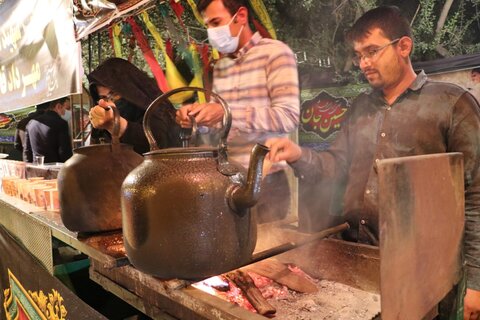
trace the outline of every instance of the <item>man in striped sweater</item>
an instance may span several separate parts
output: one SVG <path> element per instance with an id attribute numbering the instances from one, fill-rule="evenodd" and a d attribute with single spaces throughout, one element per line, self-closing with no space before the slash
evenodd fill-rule
<path id="1" fill-rule="evenodd" d="M 285 136 L 296 129 L 299 121 L 299 98 L 298 75 L 295 58 L 291 49 L 281 41 L 264 38 L 249 27 L 249 12 L 246 0 L 200 0 L 197 6 L 206 24 L 210 44 L 221 53 L 221 57 L 215 65 L 213 75 L 213 91 L 221 96 L 228 104 L 232 113 L 232 128 L 228 137 L 229 157 L 247 168 L 251 149 L 256 143 L 263 143 L 269 138 Z M 290 206 L 288 182 L 285 172 L 286 163 L 279 163 L 270 169 L 269 174 L 265 177 L 260 201 L 256 207 L 260 223 L 284 218 Z M 219 103 L 212 103 L 186 105 L 177 111 L 176 121 L 183 127 L 191 127 L 189 116 L 194 116 L 198 126 L 216 127 L 223 119 L 223 111 Z"/>

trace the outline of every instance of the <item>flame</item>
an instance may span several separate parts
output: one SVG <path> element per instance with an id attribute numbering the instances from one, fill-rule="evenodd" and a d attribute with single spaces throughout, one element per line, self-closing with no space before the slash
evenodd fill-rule
<path id="1" fill-rule="evenodd" d="M 236 304 L 245 309 L 255 313 L 257 312 L 251 304 L 246 298 L 240 289 L 233 283 L 227 280 L 222 276 L 215 276 L 193 284 L 192 285 L 193 287 L 207 293 L 218 297 L 222 299 Z M 219 291 L 218 288 L 225 288 L 225 290 Z"/>
<path id="2" fill-rule="evenodd" d="M 229 283 L 219 276 L 216 276 L 209 278 L 199 282 L 192 284 L 192 286 L 200 290 L 215 296 L 219 296 L 215 287 L 229 287 Z"/>

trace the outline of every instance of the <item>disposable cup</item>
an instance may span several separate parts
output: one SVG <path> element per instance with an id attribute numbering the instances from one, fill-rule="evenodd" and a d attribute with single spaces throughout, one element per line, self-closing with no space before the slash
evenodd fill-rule
<path id="1" fill-rule="evenodd" d="M 43 166 L 44 164 L 44 156 L 35 156 L 34 159 L 34 165 Z"/>

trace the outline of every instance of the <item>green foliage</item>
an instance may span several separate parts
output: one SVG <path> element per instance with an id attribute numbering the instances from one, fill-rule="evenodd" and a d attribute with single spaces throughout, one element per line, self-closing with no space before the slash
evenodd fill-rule
<path id="1" fill-rule="evenodd" d="M 480 31 L 479 25 L 480 23 L 480 12 L 477 11 L 475 15 L 470 17 L 467 14 L 467 2 L 462 1 L 459 7 L 449 18 L 446 23 L 440 34 L 441 43 L 444 47 L 449 48 L 449 55 L 458 55 L 478 52 L 480 47 L 477 38 L 477 42 L 473 42 Z M 476 1 L 477 9 L 480 9 L 480 1 Z"/>
<path id="2" fill-rule="evenodd" d="M 437 18 L 435 14 L 434 8 L 436 0 L 420 0 L 419 7 L 420 5 L 420 10 L 417 18 L 414 22 L 413 35 L 415 40 L 414 53 L 414 57 L 417 55 L 421 56 L 435 50 L 435 48 L 438 43 L 435 38 L 435 22 Z"/>
<path id="3" fill-rule="evenodd" d="M 420 10 L 418 17 L 414 20 L 413 27 L 415 42 L 415 49 L 413 55 L 413 60 L 420 61 L 450 56 L 475 53 L 479 51 L 480 33 L 480 0 L 460 0 L 454 1 L 448 15 L 445 23 L 438 33 L 435 32 L 437 22 L 445 1 L 425 0 L 421 0 L 419 4 Z M 446 50 L 445 52 L 438 50 L 439 46 Z"/>

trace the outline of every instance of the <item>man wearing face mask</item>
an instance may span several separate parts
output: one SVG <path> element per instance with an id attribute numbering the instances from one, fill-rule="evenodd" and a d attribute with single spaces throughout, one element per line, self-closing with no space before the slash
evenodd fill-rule
<path id="1" fill-rule="evenodd" d="M 137 67 L 126 60 L 118 58 L 108 58 L 87 76 L 90 83 L 90 93 L 93 100 L 97 105 L 90 110 L 89 115 L 90 121 L 95 129 L 91 137 L 93 143 L 101 142 L 101 140 L 110 141 L 113 130 L 113 111 L 108 106 L 115 105 L 120 113 L 120 141 L 127 144 L 131 144 L 136 152 L 141 154 L 149 151 L 149 145 L 143 130 L 143 117 L 146 110 L 153 100 L 162 94 L 155 81 Z M 167 102 L 165 105 L 156 109 L 150 120 L 151 129 L 160 148 L 181 146 L 180 135 L 180 128 L 175 121 L 175 108 Z"/>
<path id="2" fill-rule="evenodd" d="M 206 25 L 210 44 L 223 55 L 215 65 L 213 75 L 213 91 L 221 96 L 228 104 L 232 113 L 232 127 L 228 138 L 229 158 L 245 167 L 248 166 L 250 152 L 255 143 L 264 143 L 268 138 L 285 136 L 297 127 L 299 120 L 299 95 L 297 66 L 293 53 L 289 47 L 280 41 L 264 38 L 250 28 L 248 4 L 246 0 L 200 0 L 197 5 Z M 265 178 L 262 187 L 262 194 L 256 208 L 260 223 L 284 218 L 289 208 L 289 196 L 288 181 L 284 170 L 285 164 L 276 164 Z M 176 120 L 183 128 L 192 126 L 189 116 L 194 116 L 197 125 L 211 127 L 218 126 L 223 117 L 223 111 L 219 103 L 212 103 L 186 105 L 177 111 Z"/>
<path id="3" fill-rule="evenodd" d="M 22 153 L 22 157 L 23 161 L 28 162 L 28 159 L 25 151 L 26 141 L 26 127 L 31 120 L 43 114 L 49 106 L 50 102 L 46 102 L 36 106 L 36 110 L 30 113 L 24 118 L 20 120 L 17 124 L 15 132 L 15 136 L 14 145 L 15 149 L 16 149 Z"/>
<path id="4" fill-rule="evenodd" d="M 70 107 L 70 100 L 67 96 L 50 102 L 45 112 L 28 123 L 26 127 L 26 137 L 25 150 L 26 159 L 29 163 L 33 161 L 34 156 L 44 156 L 45 163 L 64 162 L 72 156 L 72 146 L 67 122 L 61 118 L 65 115 L 66 109 Z"/>
<path id="5" fill-rule="evenodd" d="M 69 103 L 65 110 L 65 113 L 61 116 L 69 125 L 70 127 L 71 123 L 72 113 L 71 107 L 72 108 L 70 104 Z"/>

